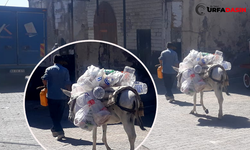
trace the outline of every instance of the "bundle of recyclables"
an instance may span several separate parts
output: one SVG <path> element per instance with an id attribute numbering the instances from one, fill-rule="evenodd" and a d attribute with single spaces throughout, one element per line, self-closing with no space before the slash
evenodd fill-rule
<path id="1" fill-rule="evenodd" d="M 110 117 L 110 113 L 100 100 L 105 96 L 105 89 L 110 87 L 119 86 L 130 86 L 137 90 L 138 94 L 147 94 L 147 84 L 137 81 L 136 80 L 135 74 L 135 69 L 130 67 L 126 66 L 122 72 L 109 69 L 99 68 L 92 65 L 87 68 L 87 69 L 83 75 L 77 80 L 77 83 L 73 84 L 71 94 L 72 97 L 77 97 L 75 106 L 74 111 L 75 112 L 74 125 L 78 126 L 85 130 L 91 131 L 95 126 L 99 126 L 107 122 Z"/>
<path id="2" fill-rule="evenodd" d="M 179 72 L 182 73 L 181 79 L 178 81 L 178 85 L 180 85 L 180 91 L 188 95 L 192 96 L 196 93 L 200 92 L 205 88 L 206 84 L 203 80 L 200 74 L 204 72 L 204 68 L 208 68 L 208 66 L 218 64 L 222 66 L 226 70 L 231 70 L 231 63 L 226 61 L 223 61 L 223 52 L 216 50 L 214 54 L 209 53 L 199 52 L 195 50 L 191 50 L 190 52 L 179 65 Z"/>

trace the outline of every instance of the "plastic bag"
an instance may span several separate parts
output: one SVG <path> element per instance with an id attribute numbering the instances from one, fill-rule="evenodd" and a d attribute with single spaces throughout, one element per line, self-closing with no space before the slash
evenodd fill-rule
<path id="1" fill-rule="evenodd" d="M 75 116 L 74 123 L 75 125 L 80 127 L 81 128 L 85 130 L 91 131 L 96 124 L 93 117 L 93 113 L 92 106 L 94 106 L 96 104 L 94 100 L 92 99 L 88 101 L 86 105 L 85 105 L 80 109 L 77 111 Z"/>
<path id="2" fill-rule="evenodd" d="M 83 106 L 80 110 L 79 110 L 76 112 L 74 121 L 74 125 L 78 126 L 81 124 L 79 123 L 83 121 L 84 118 L 85 120 L 85 118 L 89 112 L 90 109 L 88 105 Z"/>
<path id="3" fill-rule="evenodd" d="M 95 123 L 99 126 L 107 122 L 110 117 L 110 113 L 107 109 L 102 103 L 101 101 L 97 100 L 96 99 L 95 104 L 94 103 L 91 107 L 92 113 L 93 111 L 93 116 Z"/>
<path id="4" fill-rule="evenodd" d="M 85 93 L 79 96 L 76 100 L 76 104 L 81 107 L 84 107 L 87 103 L 88 105 L 89 101 L 94 100 L 92 92 L 85 92 Z"/>
<path id="5" fill-rule="evenodd" d="M 93 117 L 96 124 L 98 126 L 105 124 L 110 118 L 111 116 L 109 111 L 104 109 L 105 110 L 102 110 L 98 112 L 93 114 Z M 104 108 L 106 108 L 105 106 Z"/>
<path id="6" fill-rule="evenodd" d="M 85 91 L 82 86 L 81 86 L 77 83 L 76 83 L 72 85 L 72 89 L 71 94 L 72 97 L 78 96 L 82 93 L 85 92 Z"/>
<path id="7" fill-rule="evenodd" d="M 99 68 L 92 65 L 90 66 L 88 66 L 87 69 L 83 75 L 79 77 L 79 80 L 78 78 L 77 83 L 79 83 L 84 82 L 86 77 L 87 77 L 91 80 L 90 81 L 94 80 L 98 73 L 100 69 Z"/>
<path id="8" fill-rule="evenodd" d="M 85 78 L 78 82 L 78 83 L 84 90 L 88 92 L 88 91 L 92 91 L 92 90 L 95 86 L 92 84 L 91 79 L 90 77 L 85 77 Z"/>
<path id="9" fill-rule="evenodd" d="M 197 93 L 200 92 L 205 88 L 206 84 L 201 77 L 197 74 L 195 74 L 194 78 L 192 80 L 194 87 L 194 88 Z"/>
<path id="10" fill-rule="evenodd" d="M 188 95 L 193 96 L 195 93 L 194 85 L 192 83 L 191 78 L 190 78 L 186 80 L 182 83 L 181 88 L 180 90 L 182 90 L 180 91 Z"/>
<path id="11" fill-rule="evenodd" d="M 193 64 L 184 62 L 181 62 L 179 65 L 179 72 L 182 72 L 188 69 L 189 69 L 193 68 Z"/>
<path id="12" fill-rule="evenodd" d="M 100 70 L 100 68 L 98 67 L 96 67 L 92 65 L 88 67 L 88 73 L 90 77 L 91 81 L 95 79 L 98 74 Z"/>

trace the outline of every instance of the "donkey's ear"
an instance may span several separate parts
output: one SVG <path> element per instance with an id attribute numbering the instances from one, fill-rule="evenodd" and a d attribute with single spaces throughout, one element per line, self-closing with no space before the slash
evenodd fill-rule
<path id="1" fill-rule="evenodd" d="M 71 97 L 71 92 L 67 90 L 61 88 L 62 91 L 66 96 Z"/>
<path id="2" fill-rule="evenodd" d="M 177 72 L 179 72 L 179 68 L 172 66 L 173 69 Z"/>

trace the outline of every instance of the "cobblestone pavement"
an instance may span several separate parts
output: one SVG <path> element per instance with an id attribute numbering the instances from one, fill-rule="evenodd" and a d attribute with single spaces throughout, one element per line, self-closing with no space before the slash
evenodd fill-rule
<path id="1" fill-rule="evenodd" d="M 51 121 L 49 115 L 48 109 L 40 106 L 38 102 L 27 102 L 29 106 L 27 108 L 27 115 L 31 129 L 34 135 L 41 145 L 48 150 L 63 149 L 77 150 L 84 149 L 92 149 L 92 132 L 83 130 L 75 126 L 67 120 L 67 113 L 64 114 L 62 122 L 62 125 L 64 129 L 66 138 L 61 141 L 56 141 L 54 137 L 52 137 L 50 129 L 51 125 Z M 113 149 L 125 150 L 129 149 L 129 142 L 126 134 L 123 128 L 122 124 L 118 124 L 114 125 L 108 125 L 107 134 L 107 139 L 109 146 Z M 143 131 L 137 126 L 135 126 L 137 136 L 135 144 L 136 148 L 139 144 L 140 145 L 150 131 L 150 127 L 146 126 L 147 131 Z M 97 133 L 97 150 L 105 149 L 105 146 L 102 141 L 102 129 L 100 126 Z M 39 119 L 36 118 L 39 116 Z"/>
<path id="2" fill-rule="evenodd" d="M 250 148 L 250 129 L 249 113 L 250 99 L 250 90 L 243 88 L 241 79 L 231 80 L 229 90 L 231 96 L 224 95 L 224 102 L 223 106 L 224 116 L 222 120 L 217 120 L 218 106 L 216 98 L 213 92 L 205 92 L 204 99 L 205 106 L 210 110 L 207 116 L 199 104 L 197 108 L 198 115 L 188 114 L 192 109 L 192 97 L 183 94 L 174 89 L 176 101 L 170 104 L 164 97 L 164 87 L 161 81 L 155 78 L 159 95 L 157 117 L 154 125 L 152 131 L 139 150 L 163 150 L 168 149 L 179 150 L 186 149 L 191 150 L 202 149 L 211 150 L 216 149 L 236 150 L 234 149 L 246 150 Z M 23 94 L 20 89 L 19 91 L 5 92 L 0 91 L 0 149 L 5 149 L 9 150 L 16 149 L 23 149 L 27 150 L 32 149 L 42 149 L 34 139 L 27 126 L 24 115 L 23 104 Z M 34 111 L 34 116 L 38 113 L 44 113 L 44 115 L 39 117 L 38 122 L 32 124 L 31 130 L 36 136 L 40 143 L 45 144 L 44 147 L 51 149 L 83 149 L 91 149 L 92 142 L 92 138 L 91 132 L 84 131 L 75 127 L 69 122 L 64 124 L 67 140 L 58 143 L 51 135 L 49 130 L 50 125 L 44 126 L 40 126 L 41 122 L 47 121 L 50 122 L 47 109 L 42 107 L 38 103 L 32 104 Z M 108 127 L 108 144 L 114 149 L 129 149 L 129 144 L 126 135 L 121 125 L 112 125 Z M 146 136 L 149 131 L 141 131 L 136 127 L 138 137 L 135 145 L 138 146 Z M 101 139 L 101 128 L 98 128 L 98 134 L 97 149 L 104 149 Z M 112 139 L 119 139 L 119 142 L 113 142 Z M 66 114 L 63 119 L 66 121 Z"/>
<path id="3" fill-rule="evenodd" d="M 42 149 L 40 145 L 36 142 L 29 130 L 29 129 L 25 120 L 23 105 L 23 94 L 22 92 L 18 92 L 4 93 L 0 92 L 0 145 L 0 149 L 9 150 L 21 150 L 19 149 L 28 150 L 34 150 L 34 149 L 38 150 Z"/>
<path id="4" fill-rule="evenodd" d="M 208 92 L 204 93 L 204 103 L 210 113 L 207 116 L 200 105 L 198 105 L 197 109 L 198 114 L 196 115 L 188 114 L 192 109 L 193 102 L 191 97 L 178 92 L 178 90 L 175 90 L 175 102 L 171 103 L 165 99 L 164 92 L 164 87 L 160 80 L 156 79 L 159 96 L 158 103 L 158 109 L 155 123 L 151 133 L 139 150 L 166 150 L 164 149 L 173 150 L 216 150 L 220 149 L 227 150 L 245 150 L 250 149 L 250 120 L 249 122 L 250 115 L 249 111 L 250 103 L 250 90 L 248 90 L 243 87 L 241 78 L 232 80 L 229 88 L 230 97 L 223 93 L 224 99 L 223 108 L 224 116 L 221 120 L 217 119 L 218 109 L 218 102 L 213 92 Z M 197 99 L 198 104 L 199 104 L 199 99 Z"/>

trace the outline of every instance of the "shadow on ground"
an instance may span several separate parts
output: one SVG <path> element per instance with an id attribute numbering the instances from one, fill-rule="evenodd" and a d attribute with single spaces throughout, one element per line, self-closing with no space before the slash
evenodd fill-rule
<path id="1" fill-rule="evenodd" d="M 58 141 L 64 143 L 69 144 L 75 146 L 87 145 L 91 145 L 94 143 L 92 142 L 80 139 L 76 139 L 68 137 L 66 137 L 64 138 L 60 141 Z M 96 145 L 105 145 L 102 143 L 96 143 Z"/>
<path id="2" fill-rule="evenodd" d="M 208 115 L 194 114 L 195 116 L 201 118 L 199 119 L 198 120 L 199 124 L 196 125 L 201 126 L 206 126 L 215 127 L 226 128 L 235 129 L 246 128 L 250 128 L 250 123 L 249 118 L 239 116 L 229 115 L 224 115 L 222 119 L 218 119 L 217 117 L 213 117 Z"/>
<path id="3" fill-rule="evenodd" d="M 40 105 L 40 101 L 38 100 L 29 100 L 25 102 L 25 110 L 28 122 L 30 127 L 33 127 L 41 129 L 50 129 L 52 125 L 52 122 L 49 113 L 48 107 L 44 107 Z M 155 116 L 155 112 L 154 112 L 149 109 L 145 109 L 144 112 L 145 115 L 142 118 L 143 123 L 145 127 L 151 127 L 153 123 Z M 68 106 L 66 106 L 61 124 L 62 124 L 63 128 L 77 128 L 74 124 L 67 119 L 68 115 L 68 110 L 69 110 Z M 137 126 L 137 123 L 136 124 Z"/>
<path id="4" fill-rule="evenodd" d="M 185 101 L 175 100 L 170 103 L 176 105 L 183 107 L 184 106 L 193 106 L 193 103 L 187 102 Z M 196 104 L 196 106 L 200 106 L 200 104 Z"/>

